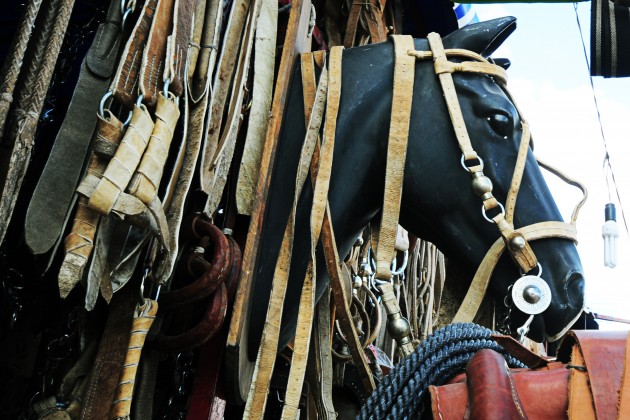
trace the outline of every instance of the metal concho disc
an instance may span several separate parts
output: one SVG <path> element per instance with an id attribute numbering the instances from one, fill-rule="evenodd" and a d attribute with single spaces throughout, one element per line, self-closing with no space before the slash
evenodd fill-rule
<path id="1" fill-rule="evenodd" d="M 515 282 L 512 288 L 512 298 L 514 303 L 518 309 L 527 314 L 532 315 L 540 314 L 548 308 L 551 302 L 551 290 L 545 281 L 541 277 L 530 275 L 525 275 Z M 529 291 L 534 291 L 536 297 L 535 301 L 529 302 L 524 295 Z"/>

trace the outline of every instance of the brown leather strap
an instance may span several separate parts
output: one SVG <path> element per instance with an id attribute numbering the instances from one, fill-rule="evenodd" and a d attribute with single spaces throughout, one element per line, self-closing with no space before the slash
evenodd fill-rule
<path id="1" fill-rule="evenodd" d="M 157 96 L 159 92 L 163 90 L 164 84 L 163 78 L 166 68 L 167 37 L 171 32 L 173 25 L 173 8 L 175 0 L 157 0 L 157 4 L 145 46 L 142 51 L 142 63 L 140 69 L 139 83 L 140 91 L 143 96 L 142 101 L 149 106 L 154 106 L 158 100 Z"/>
<path id="2" fill-rule="evenodd" d="M 137 282 L 135 287 L 130 285 L 115 295 L 109 307 L 109 312 L 97 355 L 93 368 L 87 380 L 87 388 L 84 395 L 80 418 L 88 420 L 100 420 L 108 418 L 118 382 L 120 372 L 126 353 L 126 348 L 129 341 L 133 316 L 133 312 L 138 300 Z"/>
<path id="3" fill-rule="evenodd" d="M 482 349 L 475 354 L 468 363 L 466 368 L 467 380 L 470 402 L 470 419 L 526 419 L 527 418 L 505 359 L 497 352 L 487 349 Z"/>
<path id="4" fill-rule="evenodd" d="M 186 77 L 185 71 L 186 69 L 187 57 L 192 34 L 194 0 L 175 0 L 174 8 L 173 29 L 172 35 L 169 37 L 168 44 L 164 80 L 170 80 L 169 89 L 175 96 L 179 97 L 183 94 Z"/>
<path id="5" fill-rule="evenodd" d="M 71 231 L 65 239 L 65 256 L 59 271 L 58 279 L 60 296 L 64 299 L 82 278 L 84 270 L 93 248 L 95 235 L 101 215 L 87 206 L 88 199 L 82 196 L 78 201 L 73 225 Z M 87 173 L 100 179 L 115 150 L 123 137 L 123 123 L 107 110 L 105 118 L 97 116 L 97 128 L 94 139 L 93 151 L 88 162 Z"/>
<path id="6" fill-rule="evenodd" d="M 114 97 L 128 108 L 132 108 L 135 103 L 138 96 L 137 86 L 139 81 L 140 70 L 142 62 L 143 53 L 148 39 L 149 33 L 157 7 L 158 0 L 145 0 L 144 6 L 122 54 L 119 66 L 112 82 L 111 90 L 113 91 Z"/>

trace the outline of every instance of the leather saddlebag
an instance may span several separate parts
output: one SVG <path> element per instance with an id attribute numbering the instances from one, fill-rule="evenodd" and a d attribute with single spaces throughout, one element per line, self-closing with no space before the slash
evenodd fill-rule
<path id="1" fill-rule="evenodd" d="M 546 361 L 537 369 L 509 369 L 501 354 L 488 349 L 477 352 L 469 362 L 465 374 L 455 378 L 447 385 L 429 387 L 433 418 L 446 420 L 451 419 L 525 419 L 630 419 L 630 339 L 627 331 L 603 331 L 587 330 L 569 332 L 559 347 L 557 360 Z"/>

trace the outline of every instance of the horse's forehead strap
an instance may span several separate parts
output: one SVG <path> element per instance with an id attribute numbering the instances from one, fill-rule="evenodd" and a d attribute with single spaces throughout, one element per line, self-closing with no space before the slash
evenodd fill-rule
<path id="1" fill-rule="evenodd" d="M 496 78 L 497 82 L 504 86 L 507 84 L 507 73 L 505 69 L 489 62 L 479 54 L 465 49 L 445 49 L 443 57 L 434 57 L 434 53 L 430 51 L 423 51 L 411 50 L 406 53 L 418 59 L 424 60 L 433 58 L 436 74 L 463 72 L 477 73 L 489 75 Z M 448 57 L 455 57 L 453 56 L 468 58 L 476 61 L 454 62 L 448 61 Z"/>

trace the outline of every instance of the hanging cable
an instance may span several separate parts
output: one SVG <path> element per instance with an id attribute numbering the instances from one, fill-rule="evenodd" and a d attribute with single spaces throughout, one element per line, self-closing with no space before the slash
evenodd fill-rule
<path id="1" fill-rule="evenodd" d="M 578 3 L 573 3 L 578 28 L 580 35 L 580 39 L 582 43 L 585 60 L 587 68 L 595 106 L 602 139 L 604 145 L 605 155 L 603 165 L 603 171 L 607 186 L 609 198 L 609 201 L 612 201 L 611 186 L 610 188 L 609 177 L 612 181 L 612 185 L 616 195 L 627 236 L 630 240 L 630 233 L 626 219 L 625 212 L 622 204 L 613 169 L 610 160 L 610 155 L 608 150 L 606 138 L 604 132 L 598 103 L 595 91 L 594 84 L 590 69 L 590 65 L 584 41 L 583 33 L 578 14 Z"/>

